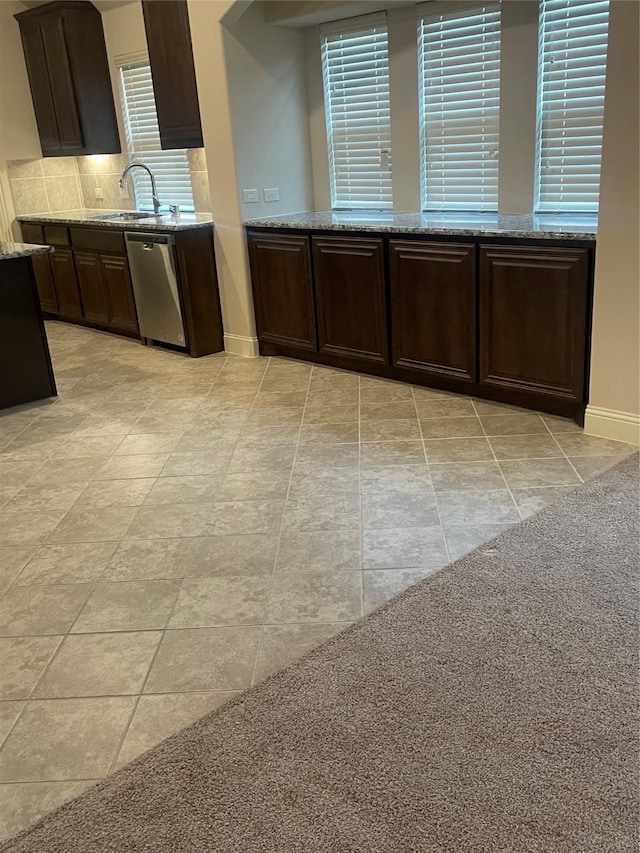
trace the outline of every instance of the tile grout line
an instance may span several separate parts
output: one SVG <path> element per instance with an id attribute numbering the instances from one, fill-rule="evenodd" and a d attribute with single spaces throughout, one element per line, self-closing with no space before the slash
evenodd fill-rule
<path id="1" fill-rule="evenodd" d="M 543 423 L 549 434 L 552 438 L 558 447 L 562 455 L 567 461 L 578 478 L 580 483 L 584 484 L 586 482 L 579 473 L 562 447 L 558 441 L 555 435 L 551 430 L 546 422 L 542 416 L 541 418 Z"/>
<path id="2" fill-rule="evenodd" d="M 491 439 L 487 433 L 484 425 L 475 405 L 475 402 L 472 398 L 471 402 L 481 427 L 484 436 L 488 444 L 495 462 L 497 466 L 517 513 L 521 521 L 525 520 L 526 516 L 522 513 L 509 484 L 491 443 Z M 537 416 L 542 420 L 539 415 Z"/>
<path id="3" fill-rule="evenodd" d="M 298 430 L 297 438 L 294 448 L 294 452 L 290 470 L 286 493 L 283 504 L 272 571 L 269 580 L 266 598 L 254 662 L 249 683 L 249 686 L 254 686 L 256 682 L 256 677 L 265 631 L 270 604 L 277 571 L 277 566 L 284 527 L 284 523 L 288 501 L 300 444 L 300 440 L 311 382 L 313 367 L 309 372 Z M 264 380 L 273 361 L 270 357 L 263 379 Z M 258 392 L 262 386 L 261 382 Z"/>
<path id="4" fill-rule="evenodd" d="M 452 563 L 451 554 L 442 519 L 440 508 L 436 491 L 433 485 L 430 463 L 426 449 L 425 441 L 414 391 L 414 386 L 410 386 L 412 398 L 418 422 L 425 462 L 434 497 L 434 501 L 442 538 L 444 543 L 445 551 L 447 558 L 447 565 Z"/>

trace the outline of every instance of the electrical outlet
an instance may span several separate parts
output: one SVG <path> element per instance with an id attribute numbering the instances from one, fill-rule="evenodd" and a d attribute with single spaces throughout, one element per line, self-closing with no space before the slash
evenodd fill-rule
<path id="1" fill-rule="evenodd" d="M 263 197 L 265 202 L 274 202 L 280 200 L 279 192 L 279 188 L 275 187 L 276 188 L 265 188 L 263 191 Z"/>
<path id="2" fill-rule="evenodd" d="M 103 189 L 100 187 L 95 187 L 95 200 L 100 201 L 104 199 Z"/>
<path id="3" fill-rule="evenodd" d="M 258 189 L 242 189 L 242 201 L 245 203 L 258 203 Z"/>
<path id="4" fill-rule="evenodd" d="M 119 188 L 120 195 L 120 198 L 126 200 L 130 199 L 129 190 L 128 184 L 124 184 L 126 185 Z"/>

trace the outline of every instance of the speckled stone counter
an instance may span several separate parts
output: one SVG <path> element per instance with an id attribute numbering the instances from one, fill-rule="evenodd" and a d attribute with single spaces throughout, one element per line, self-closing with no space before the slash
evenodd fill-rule
<path id="1" fill-rule="evenodd" d="M 245 227 L 329 231 L 349 231 L 408 234 L 435 234 L 486 237 L 518 237 L 532 239 L 574 240 L 596 240 L 597 216 L 525 215 L 408 213 L 395 213 L 383 211 L 317 211 L 285 214 L 257 219 L 249 219 L 244 222 Z"/>
<path id="2" fill-rule="evenodd" d="M 53 247 L 45 245 L 30 244 L 14 242 L 6 242 L 0 241 L 0 261 L 4 260 L 20 258 L 36 255 L 46 254 L 54 251 Z"/>
<path id="3" fill-rule="evenodd" d="M 116 213 L 127 213 L 128 211 L 85 209 L 81 210 L 26 215 L 22 215 L 17 217 L 20 222 L 46 223 L 73 226 L 108 228 L 131 231 L 181 231 L 208 227 L 213 225 L 213 220 L 210 214 L 183 213 L 176 217 L 169 215 L 154 216 L 151 212 L 148 217 L 133 220 L 111 219 L 101 218 Z"/>

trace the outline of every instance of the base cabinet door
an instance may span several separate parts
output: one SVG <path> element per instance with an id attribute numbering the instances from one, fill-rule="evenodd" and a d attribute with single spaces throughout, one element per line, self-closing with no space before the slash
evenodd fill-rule
<path id="1" fill-rule="evenodd" d="M 389 240 L 390 303 L 392 338 L 392 359 L 394 365 L 421 371 L 426 374 L 472 382 L 476 382 L 476 281 L 475 244 L 466 244 Z"/>
<path id="2" fill-rule="evenodd" d="M 253 290 L 259 341 L 316 351 L 316 329 L 315 324 L 313 290 L 308 236 L 253 233 L 249 232 L 249 249 Z"/>
<path id="3" fill-rule="evenodd" d="M 321 237 L 313 236 L 312 245 L 317 311 L 319 350 L 324 353 L 381 363 L 388 363 L 388 348 L 384 264 L 384 244 L 382 238 Z"/>
<path id="4" fill-rule="evenodd" d="M 481 246 L 480 253 L 480 379 L 482 384 L 528 391 L 579 402 L 584 401 L 589 293 L 589 254 L 587 249 L 496 246 Z"/>
<path id="5" fill-rule="evenodd" d="M 56 246 L 55 253 L 50 256 L 50 262 L 60 315 L 72 318 L 82 318 L 83 313 L 74 260 L 73 253 L 70 249 Z"/>
<path id="6" fill-rule="evenodd" d="M 108 308 L 109 323 L 114 327 L 125 330 L 138 331 L 138 325 L 132 285 L 126 256 L 99 255 L 99 260 Z"/>
<path id="7" fill-rule="evenodd" d="M 44 312 L 55 314 L 59 312 L 55 288 L 48 254 L 32 256 L 32 263 L 41 307 Z"/>
<path id="8" fill-rule="evenodd" d="M 75 256 L 77 276 L 84 310 L 84 318 L 91 321 L 106 324 L 109 320 L 109 316 L 106 292 L 104 286 L 101 271 L 100 258 L 97 253 L 76 251 Z"/>

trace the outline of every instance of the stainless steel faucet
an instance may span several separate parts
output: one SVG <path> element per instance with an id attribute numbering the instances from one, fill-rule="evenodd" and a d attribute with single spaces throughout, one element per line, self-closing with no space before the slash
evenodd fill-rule
<path id="1" fill-rule="evenodd" d="M 127 184 L 127 178 L 129 171 L 135 167 L 139 167 L 145 170 L 149 175 L 151 181 L 153 205 L 155 215 L 159 215 L 161 205 L 158 197 L 154 174 L 148 166 L 142 162 L 138 161 L 131 161 L 123 171 L 119 181 L 119 185 L 121 188 L 125 188 Z"/>

